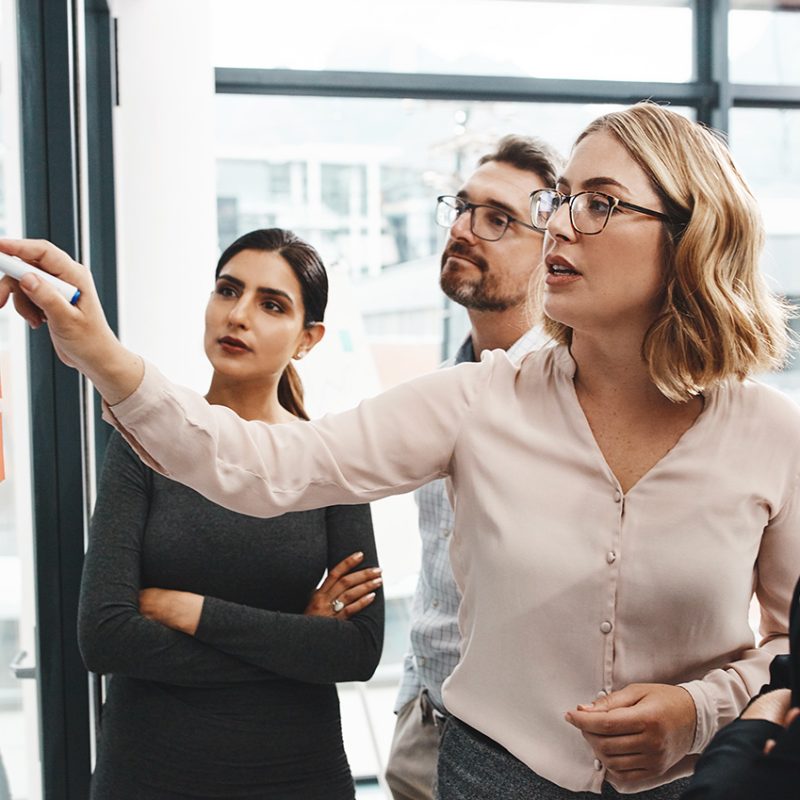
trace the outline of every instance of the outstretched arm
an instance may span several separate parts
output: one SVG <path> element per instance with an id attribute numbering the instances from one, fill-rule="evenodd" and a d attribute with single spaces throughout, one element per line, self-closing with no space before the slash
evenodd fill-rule
<path id="1" fill-rule="evenodd" d="M 31 299 L 45 311 L 52 340 L 62 359 L 84 372 L 95 384 L 107 402 L 108 419 L 119 428 L 138 455 L 155 470 L 194 489 L 223 507 L 255 516 L 271 517 L 290 511 L 360 503 L 409 490 L 449 473 L 458 435 L 482 391 L 488 386 L 498 361 L 490 355 L 480 365 L 469 364 L 427 375 L 363 403 L 355 410 L 303 425 L 294 423 L 278 425 L 244 421 L 226 407 L 211 406 L 197 394 L 173 385 L 121 346 L 106 323 L 88 272 L 48 243 L 0 241 L 0 248 L 34 261 L 79 287 L 83 294 L 74 308 L 52 287 L 27 275 L 20 281 L 25 294 L 15 291 L 15 301 L 34 325 L 42 320 Z M 15 282 L 5 278 L 0 283 L 0 305 Z"/>

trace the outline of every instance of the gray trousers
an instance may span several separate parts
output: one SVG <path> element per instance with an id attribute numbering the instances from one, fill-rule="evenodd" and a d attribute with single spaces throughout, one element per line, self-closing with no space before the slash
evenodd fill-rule
<path id="1" fill-rule="evenodd" d="M 684 778 L 647 791 L 631 794 L 619 794 L 610 784 L 603 784 L 602 793 L 574 792 L 564 789 L 541 777 L 495 742 L 454 717 L 448 717 L 442 736 L 439 754 L 437 796 L 438 800 L 534 800 L 627 800 L 678 800 L 689 783 L 689 778 Z"/>

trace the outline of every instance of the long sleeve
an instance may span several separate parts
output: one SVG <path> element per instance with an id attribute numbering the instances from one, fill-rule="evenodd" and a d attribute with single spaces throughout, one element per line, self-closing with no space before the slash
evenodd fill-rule
<path id="1" fill-rule="evenodd" d="M 692 695 L 697 711 L 697 724 L 695 737 L 691 752 L 698 753 L 704 750 L 718 730 L 736 718 L 751 697 L 757 693 L 768 678 L 770 664 L 775 656 L 787 652 L 789 648 L 789 615 L 800 555 L 800 489 L 795 475 L 794 485 L 784 506 L 776 511 L 763 533 L 756 563 L 756 582 L 755 591 L 761 610 L 760 630 L 761 638 L 759 645 L 743 652 L 736 660 L 710 672 L 701 679 L 682 684 Z"/>
<path id="2" fill-rule="evenodd" d="M 495 363 L 506 355 L 486 354 L 481 364 L 468 364 L 426 375 L 364 402 L 355 409 L 308 423 L 269 425 L 256 421 L 245 421 L 223 406 L 210 406 L 200 395 L 171 384 L 148 363 L 141 385 L 133 395 L 105 411 L 107 420 L 116 426 L 140 457 L 153 469 L 188 486 L 228 509 L 255 516 L 272 517 L 288 511 L 367 502 L 384 496 L 406 492 L 448 473 L 459 433 L 476 398 L 489 383 Z"/>
<path id="3" fill-rule="evenodd" d="M 84 566 L 80 596 L 78 630 L 80 648 L 87 668 L 100 674 L 114 674 L 187 686 L 200 686 L 263 680 L 268 677 L 263 670 L 140 615 L 138 598 L 140 587 L 142 543 L 150 505 L 148 471 L 117 434 L 110 439 L 103 468 Z"/>
<path id="4" fill-rule="evenodd" d="M 787 731 L 777 724 L 764 720 L 739 719 L 727 726 L 716 735 L 707 750 L 697 764 L 693 780 L 681 800 L 783 800 L 795 796 L 800 782 L 800 725 L 796 721 Z M 778 742 L 770 754 L 764 756 L 763 749 L 766 741 L 771 738 Z"/>
<path id="5" fill-rule="evenodd" d="M 278 612 L 241 605 L 211 597 L 205 597 L 200 623 L 195 635 L 199 639 L 235 657 L 291 679 L 312 683 L 329 683 L 353 680 L 366 680 L 373 674 L 380 658 L 383 636 L 384 606 L 383 594 L 380 590 L 372 604 L 349 620 Z M 327 509 L 325 514 L 328 542 L 328 568 L 332 567 L 352 552 L 361 550 L 365 557 L 359 569 L 378 565 L 369 506 L 335 506 Z"/>

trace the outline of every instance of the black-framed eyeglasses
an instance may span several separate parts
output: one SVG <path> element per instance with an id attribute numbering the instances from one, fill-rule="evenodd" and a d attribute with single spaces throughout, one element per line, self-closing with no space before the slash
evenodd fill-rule
<path id="1" fill-rule="evenodd" d="M 470 212 L 470 230 L 476 237 L 488 241 L 498 241 L 505 233 L 512 222 L 531 230 L 537 230 L 534 226 L 512 216 L 506 212 L 491 205 L 471 203 L 457 196 L 439 196 L 437 200 L 436 219 L 437 224 L 445 228 L 451 228 L 461 215 L 466 212 Z"/>
<path id="2" fill-rule="evenodd" d="M 664 213 L 629 203 L 607 194 L 593 191 L 585 191 L 570 195 L 565 195 L 554 189 L 541 189 L 533 192 L 530 196 L 531 220 L 534 229 L 544 232 L 550 219 L 565 202 L 568 206 L 571 225 L 578 234 L 595 235 L 603 231 L 614 210 L 619 207 L 657 218 L 669 222 L 674 221 Z"/>

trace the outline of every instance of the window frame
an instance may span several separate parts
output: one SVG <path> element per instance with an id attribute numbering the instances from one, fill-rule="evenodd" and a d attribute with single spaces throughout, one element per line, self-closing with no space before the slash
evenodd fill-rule
<path id="1" fill-rule="evenodd" d="M 26 237 L 47 238 L 87 265 L 96 254 L 94 278 L 110 324 L 115 330 L 117 315 L 112 122 L 114 74 L 114 36 L 107 0 L 58 0 L 17 0 L 19 55 L 23 224 Z M 91 764 L 90 684 L 77 645 L 77 607 L 86 535 L 94 483 L 94 469 L 109 432 L 99 422 L 99 406 L 87 381 L 58 360 L 45 329 L 28 333 L 31 425 L 36 615 L 36 672 L 39 704 L 42 793 L 49 800 L 83 800 L 88 796 Z"/>

